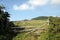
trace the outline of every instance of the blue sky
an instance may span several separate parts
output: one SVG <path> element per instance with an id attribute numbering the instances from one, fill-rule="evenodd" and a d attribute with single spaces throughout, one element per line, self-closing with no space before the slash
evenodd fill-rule
<path id="1" fill-rule="evenodd" d="M 10 18 L 11 21 L 21 20 L 35 18 L 33 17 L 44 16 L 60 16 L 60 0 L 1 0 L 3 1 L 0 0 L 1 1 L 0 4 L 3 4 L 6 8 L 6 9 L 10 14 L 11 17 Z"/>

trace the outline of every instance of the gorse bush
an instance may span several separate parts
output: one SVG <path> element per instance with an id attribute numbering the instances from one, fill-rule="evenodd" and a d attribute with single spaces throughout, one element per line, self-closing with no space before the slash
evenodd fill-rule
<path id="1" fill-rule="evenodd" d="M 50 21 L 49 25 L 50 23 L 49 27 L 50 25 L 49 32 L 49 40 L 60 40 L 60 20 L 59 22 L 60 18 L 60 17 L 50 17 L 49 20 Z"/>

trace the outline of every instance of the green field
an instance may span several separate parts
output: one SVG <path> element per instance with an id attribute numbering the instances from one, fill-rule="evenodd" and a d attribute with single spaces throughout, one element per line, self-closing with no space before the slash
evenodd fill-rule
<path id="1" fill-rule="evenodd" d="M 29 27 L 30 30 L 31 28 L 30 29 L 31 25 L 33 28 L 31 29 L 34 29 L 34 27 L 40 28 L 44 28 L 46 29 L 41 29 L 36 31 L 28 32 L 24 32 L 20 33 L 14 38 L 12 39 L 15 40 L 60 40 L 60 20 L 59 22 L 60 18 L 52 17 L 50 17 L 49 22 L 49 23 L 48 22 L 48 20 L 34 20 L 26 21 L 22 21 L 14 22 L 15 25 L 22 26 Z M 42 24 L 44 24 L 46 23 L 48 23 L 45 25 Z M 47 25 L 47 24 L 49 24 L 49 25 Z M 40 25 L 44 25 L 42 26 Z"/>
<path id="2" fill-rule="evenodd" d="M 30 20 L 28 21 L 15 21 L 14 24 L 20 26 L 40 26 L 49 20 Z"/>
<path id="3" fill-rule="evenodd" d="M 46 28 L 44 29 L 40 29 L 36 31 L 30 32 L 19 33 L 15 38 L 12 39 L 15 40 L 44 40 L 48 39 L 48 33 L 47 35 L 48 31 L 48 26 L 50 26 L 46 24 L 48 24 L 48 20 L 31 20 L 27 21 L 15 21 L 14 24 L 19 26 L 20 27 L 26 26 L 25 27 L 26 29 L 24 30 L 29 29 L 27 30 L 31 29 L 35 29 L 36 27 L 39 28 Z"/>

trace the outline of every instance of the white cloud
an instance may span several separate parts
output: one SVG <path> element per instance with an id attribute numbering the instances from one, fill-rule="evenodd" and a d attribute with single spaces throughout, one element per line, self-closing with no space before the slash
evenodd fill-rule
<path id="1" fill-rule="evenodd" d="M 28 0 L 27 2 L 18 6 L 16 5 L 13 6 L 14 10 L 24 10 L 31 9 L 35 9 L 35 7 L 44 5 L 49 1 L 47 0 Z"/>
<path id="2" fill-rule="evenodd" d="M 23 4 L 18 7 L 22 10 L 28 9 L 30 7 L 26 4 Z"/>
<path id="3" fill-rule="evenodd" d="M 13 6 L 14 10 L 25 10 L 29 8 L 30 7 L 26 4 L 23 4 L 19 6 L 15 5 Z"/>
<path id="4" fill-rule="evenodd" d="M 20 9 L 23 10 L 30 9 L 34 9 L 34 7 L 33 7 L 26 3 L 27 4 L 24 4 L 20 5 Z"/>
<path id="5" fill-rule="evenodd" d="M 54 5 L 60 4 L 60 0 L 51 0 L 51 4 L 56 4 Z"/>
<path id="6" fill-rule="evenodd" d="M 41 6 L 47 4 L 48 0 L 29 0 L 29 4 L 30 4 L 34 6 Z"/>
<path id="7" fill-rule="evenodd" d="M 13 8 L 15 10 L 25 10 L 30 9 L 34 9 L 34 7 L 30 6 L 27 4 L 23 4 L 19 6 L 18 5 L 14 5 Z"/>
<path id="8" fill-rule="evenodd" d="M 60 0 L 28 0 L 27 2 L 22 4 L 18 6 L 19 5 L 15 5 L 13 6 L 14 10 L 23 10 L 34 9 L 39 6 L 42 6 L 47 5 L 48 2 L 51 4 L 56 4 L 54 5 L 59 4 L 60 4 Z M 51 2 L 49 2 L 49 1 L 50 1 Z"/>

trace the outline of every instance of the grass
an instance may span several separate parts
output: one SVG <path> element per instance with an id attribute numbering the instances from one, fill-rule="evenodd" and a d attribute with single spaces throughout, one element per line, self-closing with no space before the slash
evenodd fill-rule
<path id="1" fill-rule="evenodd" d="M 38 30 L 34 32 L 29 33 L 27 32 L 23 33 L 19 33 L 15 38 L 12 39 L 15 40 L 60 40 L 60 30 L 59 32 L 60 28 L 60 20 L 59 22 L 60 19 L 56 18 L 52 18 L 48 21 L 50 21 L 49 24 L 50 25 L 45 25 L 41 27 L 43 28 L 47 28 L 44 30 Z M 28 29 L 34 29 L 34 27 L 30 27 L 28 26 L 33 26 L 40 27 L 42 24 L 47 23 L 45 22 L 49 20 L 29 20 L 31 21 L 24 21 L 14 22 L 14 24 L 20 26 L 25 26 L 30 28 Z M 40 33 L 36 33 L 37 32 L 38 32 Z M 42 32 L 40 32 L 40 31 L 41 31 Z M 38 34 L 39 34 L 39 35 L 38 36 Z"/>
<path id="2" fill-rule="evenodd" d="M 47 21 L 49 20 L 30 20 L 28 21 L 18 21 L 14 22 L 15 25 L 22 26 L 29 26 L 27 27 L 36 26 L 40 26 Z"/>
<path id="3" fill-rule="evenodd" d="M 29 33 L 27 32 L 23 33 L 19 33 L 15 38 L 12 39 L 15 40 L 46 40 L 48 36 L 47 32 L 48 32 L 47 28 L 48 30 L 48 25 L 44 25 L 44 26 L 40 28 L 46 28 L 46 30 L 38 30 L 34 32 Z M 39 27 L 47 22 L 49 20 L 31 20 L 29 21 L 22 21 L 14 22 L 15 25 L 21 26 L 25 26 L 25 28 L 30 29 L 34 29 L 34 27 Z M 40 33 L 40 31 L 41 31 L 41 32 Z M 37 32 L 39 33 L 36 33 Z"/>

